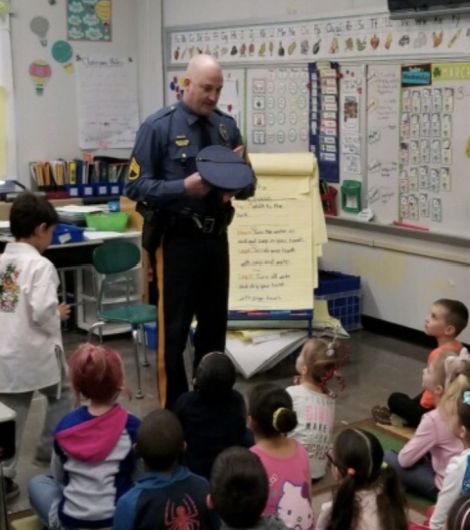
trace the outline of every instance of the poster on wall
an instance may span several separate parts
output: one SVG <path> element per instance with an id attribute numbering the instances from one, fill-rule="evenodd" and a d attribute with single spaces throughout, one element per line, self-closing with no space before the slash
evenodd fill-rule
<path id="1" fill-rule="evenodd" d="M 79 144 L 82 149 L 132 148 L 139 123 L 138 116 L 137 80 L 136 62 L 131 58 L 126 58 L 110 56 L 81 56 L 80 60 L 76 62 L 79 129 Z"/>
<path id="2" fill-rule="evenodd" d="M 257 68 L 249 69 L 247 73 L 247 147 L 252 152 L 295 152 L 308 150 L 308 73 L 306 67 L 274 67 L 270 68 Z"/>
<path id="3" fill-rule="evenodd" d="M 98 41 L 111 41 L 112 29 L 112 0 L 67 0 L 67 40 Z"/>
<path id="4" fill-rule="evenodd" d="M 363 146 L 363 126 L 361 120 L 364 103 L 365 92 L 365 65 L 353 66 L 349 65 L 341 68 L 340 105 L 340 156 L 341 178 L 362 181 L 363 177 L 363 162 L 362 158 Z"/>
<path id="5" fill-rule="evenodd" d="M 244 136 L 245 126 L 244 106 L 245 96 L 245 71 L 241 69 L 224 69 L 223 73 L 224 77 L 224 85 L 218 103 L 218 108 L 233 117 L 237 123 L 238 127 Z M 173 104 L 182 99 L 184 92 L 184 70 L 171 70 L 166 72 L 165 97 L 165 103 L 169 105 Z"/>
<path id="6" fill-rule="evenodd" d="M 337 183 L 340 177 L 339 168 L 339 127 L 338 123 L 339 113 L 339 67 L 337 63 L 310 63 L 308 67 L 310 92 L 309 139 L 309 150 L 315 153 L 318 161 L 321 179 L 328 182 Z"/>

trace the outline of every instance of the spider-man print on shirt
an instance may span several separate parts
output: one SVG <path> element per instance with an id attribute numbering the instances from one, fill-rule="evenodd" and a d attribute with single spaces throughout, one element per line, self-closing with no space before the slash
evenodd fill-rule
<path id="1" fill-rule="evenodd" d="M 164 523 L 167 530 L 199 530 L 200 526 L 199 514 L 195 502 L 187 493 L 179 504 L 178 504 L 170 500 L 168 500 L 165 506 L 165 516 Z"/>

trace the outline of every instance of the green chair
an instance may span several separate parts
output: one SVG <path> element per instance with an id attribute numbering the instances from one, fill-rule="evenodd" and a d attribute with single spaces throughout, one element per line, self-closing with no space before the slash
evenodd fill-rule
<path id="1" fill-rule="evenodd" d="M 93 263 L 95 270 L 103 276 L 99 290 L 97 305 L 97 315 L 98 321 L 91 325 L 88 334 L 90 339 L 96 329 L 102 342 L 102 327 L 108 322 L 128 323 L 132 329 L 137 380 L 137 387 L 136 398 L 141 399 L 143 395 L 141 384 L 140 359 L 140 343 L 144 351 L 144 366 L 149 366 L 144 337 L 144 324 L 156 321 L 156 306 L 147 304 L 137 303 L 131 300 L 129 287 L 132 283 L 131 272 L 140 262 L 140 248 L 133 243 L 123 240 L 113 240 L 104 243 L 96 248 L 93 253 Z M 111 286 L 121 285 L 125 280 L 125 295 L 121 306 L 114 303 L 112 307 L 106 307 L 105 295 L 109 292 Z"/>

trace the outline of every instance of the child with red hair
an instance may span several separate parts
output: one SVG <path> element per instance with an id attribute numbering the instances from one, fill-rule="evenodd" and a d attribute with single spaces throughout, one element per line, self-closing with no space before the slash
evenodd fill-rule
<path id="1" fill-rule="evenodd" d="M 112 526 L 116 502 L 132 485 L 132 477 L 136 462 L 133 447 L 140 421 L 116 402 L 120 392 L 125 388 L 124 371 L 120 355 L 112 349 L 87 343 L 80 346 L 69 359 L 70 379 L 79 405 L 81 395 L 90 402 L 86 405 L 80 406 L 61 420 L 54 431 L 54 449 L 51 465 L 51 475 L 34 476 L 29 485 L 30 503 L 43 524 L 52 529 L 65 528 L 107 528 Z"/>

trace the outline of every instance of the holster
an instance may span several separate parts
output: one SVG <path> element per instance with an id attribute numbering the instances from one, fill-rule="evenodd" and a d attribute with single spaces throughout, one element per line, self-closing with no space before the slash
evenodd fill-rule
<path id="1" fill-rule="evenodd" d="M 167 225 L 167 221 L 164 213 L 157 209 L 151 207 L 147 204 L 143 202 L 138 202 L 136 206 L 136 211 L 142 215 L 144 222 L 143 221 L 142 238 L 142 247 L 152 256 L 153 256 L 160 243 L 162 237 Z"/>

